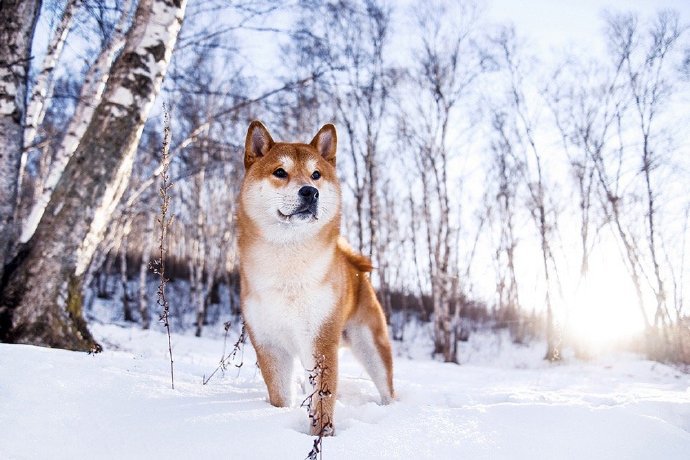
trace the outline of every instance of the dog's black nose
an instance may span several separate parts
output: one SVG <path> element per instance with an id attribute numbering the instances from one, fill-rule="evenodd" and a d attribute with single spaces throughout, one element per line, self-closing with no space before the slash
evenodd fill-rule
<path id="1" fill-rule="evenodd" d="M 299 190 L 299 194 L 307 204 L 311 204 L 317 201 L 319 195 L 318 191 L 315 187 L 309 186 L 304 186 Z"/>

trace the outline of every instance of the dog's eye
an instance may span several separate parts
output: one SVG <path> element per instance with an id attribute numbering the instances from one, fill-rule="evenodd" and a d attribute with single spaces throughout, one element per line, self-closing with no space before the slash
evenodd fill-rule
<path id="1" fill-rule="evenodd" d="M 288 175 L 286 171 L 282 168 L 279 168 L 275 170 L 273 174 L 275 177 L 282 178 L 286 178 Z"/>
<path id="2" fill-rule="evenodd" d="M 311 176 L 312 179 L 314 180 L 318 180 L 321 176 L 320 172 L 318 171 L 314 171 Z"/>

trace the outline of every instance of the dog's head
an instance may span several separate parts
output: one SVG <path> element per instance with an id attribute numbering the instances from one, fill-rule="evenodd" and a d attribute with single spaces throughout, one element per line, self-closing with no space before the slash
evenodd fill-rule
<path id="1" fill-rule="evenodd" d="M 268 239 L 288 241 L 295 237 L 314 232 L 339 219 L 340 205 L 340 189 L 335 170 L 337 137 L 335 127 L 331 124 L 324 125 L 309 144 L 274 142 L 267 129 L 257 120 L 250 124 L 246 138 L 244 158 L 245 174 L 241 197 L 243 211 L 260 229 Z"/>

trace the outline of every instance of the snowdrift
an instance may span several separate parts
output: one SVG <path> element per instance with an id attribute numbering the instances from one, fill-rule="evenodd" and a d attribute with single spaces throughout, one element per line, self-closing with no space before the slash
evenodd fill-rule
<path id="1" fill-rule="evenodd" d="M 518 348 L 490 337 L 476 335 L 464 349 L 464 365 L 443 364 L 423 357 L 425 344 L 398 348 L 395 366 L 398 401 L 389 406 L 378 406 L 376 389 L 347 350 L 342 350 L 335 437 L 323 440 L 323 458 L 328 459 L 575 459 L 687 459 L 690 451 L 690 377 L 670 367 L 625 354 L 586 363 L 569 360 L 564 364 L 551 365 L 540 360 L 542 348 Z M 171 391 L 166 337 L 161 333 L 109 325 L 92 324 L 91 329 L 107 350 L 95 355 L 17 345 L 0 344 L 0 459 L 156 459 L 225 458 L 248 459 L 304 459 L 312 445 L 306 413 L 297 400 L 293 408 L 277 409 L 267 403 L 267 394 L 249 344 L 244 347 L 243 365 L 215 375 L 206 386 L 201 382 L 217 365 L 223 349 L 223 337 L 200 339 L 186 335 L 174 335 L 175 389 Z M 307 391 L 302 377 L 301 395 Z"/>

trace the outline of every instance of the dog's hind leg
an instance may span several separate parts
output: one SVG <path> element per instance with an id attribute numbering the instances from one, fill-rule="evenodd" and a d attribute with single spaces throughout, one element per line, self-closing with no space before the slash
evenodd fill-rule
<path id="1" fill-rule="evenodd" d="M 353 354 L 361 363 L 373 381 L 380 393 L 382 404 L 389 404 L 394 398 L 393 381 L 392 352 L 388 338 L 385 319 L 381 311 L 377 313 L 374 321 L 361 322 L 354 319 L 345 327 L 345 334 Z"/>
<path id="2" fill-rule="evenodd" d="M 287 407 L 291 405 L 293 397 L 292 380 L 294 361 L 294 357 L 284 349 L 276 346 L 267 346 L 263 345 L 255 347 L 257 355 L 257 360 L 268 389 L 270 403 L 277 407 Z"/>

